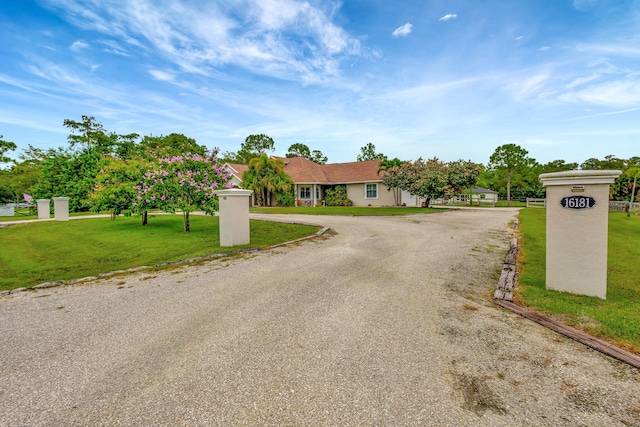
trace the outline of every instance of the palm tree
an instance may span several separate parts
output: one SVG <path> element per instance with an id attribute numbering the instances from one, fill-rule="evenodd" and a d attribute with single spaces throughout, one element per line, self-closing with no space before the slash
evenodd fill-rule
<path id="1" fill-rule="evenodd" d="M 253 190 L 257 196 L 257 204 L 263 206 L 271 206 L 272 193 L 285 192 L 290 190 L 293 183 L 290 177 L 284 173 L 285 162 L 279 158 L 269 158 L 266 153 L 262 153 L 259 157 L 252 158 L 249 163 L 249 167 L 242 177 L 245 188 Z"/>

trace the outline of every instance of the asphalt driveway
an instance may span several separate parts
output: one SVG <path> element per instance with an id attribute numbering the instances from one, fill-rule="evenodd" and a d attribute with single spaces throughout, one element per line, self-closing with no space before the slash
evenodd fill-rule
<path id="1" fill-rule="evenodd" d="M 336 217 L 286 216 L 279 219 L 331 226 L 331 236 L 269 251 L 156 273 L 143 273 L 98 282 L 0 297 L 0 426 L 141 425 L 261 425 L 500 426 L 531 425 L 640 426 L 640 372 L 495 306 L 490 300 L 510 237 L 509 222 L 515 218 L 516 210 L 477 209 L 401 217 Z"/>

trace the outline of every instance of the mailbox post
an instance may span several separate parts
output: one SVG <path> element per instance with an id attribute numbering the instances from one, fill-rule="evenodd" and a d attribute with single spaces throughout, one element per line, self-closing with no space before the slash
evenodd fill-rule
<path id="1" fill-rule="evenodd" d="M 50 217 L 50 199 L 37 199 L 36 201 L 37 203 L 38 219 L 49 219 Z"/>
<path id="2" fill-rule="evenodd" d="M 54 205 L 54 217 L 56 221 L 69 221 L 69 197 L 53 197 Z"/>
<path id="3" fill-rule="evenodd" d="M 253 191 L 240 189 L 229 189 L 225 190 L 219 190 L 215 192 L 219 200 L 219 224 L 220 246 L 226 247 L 250 244 L 249 204 L 249 199 Z"/>
<path id="4" fill-rule="evenodd" d="M 546 289 L 599 297 L 606 300 L 607 282 L 607 255 L 608 237 L 609 187 L 622 172 L 615 170 L 575 170 L 540 175 L 539 179 L 546 188 L 547 199 L 546 236 Z"/>

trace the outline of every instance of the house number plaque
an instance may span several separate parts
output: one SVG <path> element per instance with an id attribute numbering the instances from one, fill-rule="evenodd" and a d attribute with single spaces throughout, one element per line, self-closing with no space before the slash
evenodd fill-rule
<path id="1" fill-rule="evenodd" d="M 596 202 L 593 197 L 579 196 L 572 196 L 568 197 L 563 197 L 560 202 L 560 203 L 563 208 L 574 209 L 582 209 L 591 208 L 595 206 Z"/>

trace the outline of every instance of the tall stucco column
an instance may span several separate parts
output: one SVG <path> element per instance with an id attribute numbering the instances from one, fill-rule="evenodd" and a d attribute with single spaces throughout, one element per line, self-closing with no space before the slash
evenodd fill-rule
<path id="1" fill-rule="evenodd" d="M 249 205 L 253 190 L 233 189 L 219 190 L 215 192 L 219 200 L 219 224 L 220 246 L 226 247 L 250 244 Z"/>
<path id="2" fill-rule="evenodd" d="M 576 170 L 539 175 L 539 179 L 546 188 L 547 199 L 546 220 L 546 289 L 598 297 L 606 300 L 607 282 L 608 219 L 609 207 L 609 187 L 622 172 L 614 170 Z"/>
<path id="3" fill-rule="evenodd" d="M 69 199 L 66 197 L 53 197 L 54 205 L 54 217 L 56 221 L 65 221 L 69 220 L 69 210 L 68 203 Z"/>
<path id="4" fill-rule="evenodd" d="M 38 219 L 49 219 L 50 217 L 50 199 L 36 199 L 37 205 Z"/>

